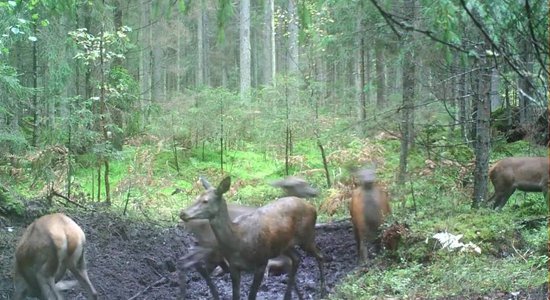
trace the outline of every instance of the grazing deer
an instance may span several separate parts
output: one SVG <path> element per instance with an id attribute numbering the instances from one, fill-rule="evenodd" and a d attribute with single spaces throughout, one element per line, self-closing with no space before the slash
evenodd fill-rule
<path id="1" fill-rule="evenodd" d="M 380 226 L 384 221 L 386 216 L 391 213 L 391 210 L 387 193 L 380 188 L 375 182 L 376 177 L 374 169 L 364 169 L 356 172 L 360 186 L 353 191 L 352 198 L 349 208 L 355 237 L 357 245 L 358 261 L 363 263 L 368 257 L 367 242 L 374 243 L 376 250 L 380 250 Z"/>
<path id="2" fill-rule="evenodd" d="M 16 249 L 15 256 L 14 281 L 15 289 L 13 299 L 18 300 L 23 299 L 27 296 L 50 300 L 64 299 L 59 290 L 67 289 L 69 284 L 65 281 L 60 281 L 68 268 L 88 294 L 88 299 L 97 299 L 97 292 L 88 278 L 84 253 L 85 241 L 85 235 L 81 228 L 69 217 L 60 213 L 42 216 L 29 225 L 20 240 Z"/>
<path id="3" fill-rule="evenodd" d="M 295 197 L 283 197 L 248 214 L 244 214 L 232 220 L 229 214 L 227 204 L 223 196 L 229 189 L 231 181 L 230 177 L 226 177 L 217 188 L 212 187 L 203 177 L 201 181 L 206 191 L 199 195 L 195 203 L 180 213 L 180 218 L 185 221 L 197 219 L 208 219 L 219 244 L 222 255 L 227 261 L 232 280 L 233 300 L 240 300 L 240 271 L 254 271 L 254 277 L 249 294 L 249 299 L 255 299 L 266 269 L 269 259 L 282 255 L 288 257 L 292 262 L 286 291 L 284 299 L 290 299 L 295 282 L 295 276 L 299 265 L 300 259 L 294 246 L 298 245 L 305 251 L 315 257 L 319 266 L 321 293 L 324 293 L 324 283 L 323 258 L 315 243 L 315 233 L 316 211 L 314 207 L 301 198 Z"/>
<path id="4" fill-rule="evenodd" d="M 543 192 L 546 199 L 548 191 L 549 167 L 549 157 L 509 157 L 498 161 L 489 169 L 489 176 L 494 188 L 494 194 L 488 200 L 489 202 L 494 201 L 494 209 L 502 208 L 506 203 L 511 195 L 517 190 L 528 192 Z"/>

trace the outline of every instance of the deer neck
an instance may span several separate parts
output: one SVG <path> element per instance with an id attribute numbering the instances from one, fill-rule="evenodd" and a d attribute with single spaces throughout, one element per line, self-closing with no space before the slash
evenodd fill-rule
<path id="1" fill-rule="evenodd" d="M 226 200 L 221 200 L 219 212 L 214 218 L 210 219 L 210 225 L 219 243 L 224 249 L 231 250 L 236 249 L 238 245 L 236 242 L 238 239 L 234 229 L 234 225 L 229 215 Z"/>

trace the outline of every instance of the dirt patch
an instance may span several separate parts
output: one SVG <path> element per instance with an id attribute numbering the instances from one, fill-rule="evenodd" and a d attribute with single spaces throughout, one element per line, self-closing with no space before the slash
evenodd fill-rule
<path id="1" fill-rule="evenodd" d="M 136 299 L 181 299 L 179 290 L 177 266 L 179 258 L 186 254 L 189 247 L 194 244 L 193 238 L 177 225 L 167 228 L 148 223 L 132 222 L 104 212 L 86 215 L 70 215 L 85 231 L 88 243 L 86 250 L 90 278 L 98 292 L 101 299 L 128 299 L 136 295 Z M 337 226 L 318 229 L 317 243 L 326 258 L 325 269 L 327 289 L 332 290 L 337 282 L 354 268 L 356 255 L 350 223 L 342 223 Z M 14 220 L 6 219 L 2 227 L 0 246 L 0 299 L 10 299 L 13 292 L 11 270 L 15 246 L 24 229 L 33 220 Z M 302 255 L 302 261 L 297 276 L 297 284 L 305 299 L 319 299 L 318 290 L 318 281 L 319 275 L 317 265 L 314 258 Z M 265 277 L 258 295 L 258 299 L 277 299 L 282 298 L 286 285 L 287 275 Z M 185 299 L 210 299 L 210 293 L 204 281 L 196 271 L 190 271 L 187 275 L 187 285 L 188 291 Z M 231 299 L 231 281 L 228 273 L 213 279 L 223 299 Z M 243 273 L 241 285 L 241 295 L 246 298 L 253 275 Z M 84 291 L 79 287 L 65 293 L 67 299 L 85 299 Z M 8 232 L 8 227 L 14 231 Z"/>

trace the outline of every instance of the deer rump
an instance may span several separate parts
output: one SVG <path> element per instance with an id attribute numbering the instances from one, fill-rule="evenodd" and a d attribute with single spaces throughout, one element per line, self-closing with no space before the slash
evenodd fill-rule
<path id="1" fill-rule="evenodd" d="M 32 296 L 44 299 L 63 299 L 60 290 L 71 288 L 77 282 L 60 281 L 68 268 L 88 293 L 88 299 L 97 299 L 97 294 L 88 277 L 84 255 L 85 235 L 81 228 L 70 218 L 63 214 L 58 213 L 43 216 L 29 225 L 20 240 L 16 249 L 14 272 L 14 278 L 15 288 L 14 299 L 23 299 L 27 296 Z"/>

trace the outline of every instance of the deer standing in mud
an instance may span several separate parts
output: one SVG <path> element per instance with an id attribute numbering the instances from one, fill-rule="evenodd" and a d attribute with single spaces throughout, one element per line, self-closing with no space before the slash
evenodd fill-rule
<path id="1" fill-rule="evenodd" d="M 391 210 L 387 193 L 378 186 L 375 181 L 376 178 L 374 169 L 363 169 L 356 173 L 360 185 L 353 192 L 349 208 L 357 247 L 358 257 L 359 262 L 365 261 L 368 257 L 368 251 L 367 242 L 374 243 L 375 249 L 380 250 L 380 226 L 384 221 L 386 216 L 390 214 Z"/>
<path id="2" fill-rule="evenodd" d="M 69 217 L 60 213 L 42 216 L 27 227 L 17 246 L 15 254 L 14 279 L 15 290 L 13 299 L 18 300 L 33 297 L 50 300 L 64 299 L 59 290 L 70 288 L 74 282 L 59 281 L 69 269 L 88 294 L 88 299 L 97 299 L 97 292 L 88 278 L 84 253 L 85 241 L 85 235 L 81 228 Z"/>
<path id="3" fill-rule="evenodd" d="M 206 282 L 213 299 L 219 300 L 219 293 L 210 276 L 216 267 L 221 267 L 223 271 L 228 272 L 229 270 L 219 247 L 216 237 L 212 231 L 209 221 L 196 219 L 184 222 L 185 228 L 196 237 L 198 246 L 190 251 L 190 253 L 180 259 L 184 261 L 183 268 L 180 272 L 180 289 L 181 295 L 184 299 L 186 294 L 186 273 L 188 268 L 194 267 L 196 270 Z M 308 182 L 301 178 L 290 176 L 283 179 L 271 183 L 272 186 L 282 188 L 286 196 L 294 196 L 302 198 L 316 197 L 319 193 L 316 189 L 310 186 Z M 275 258 L 270 259 L 267 265 L 266 274 L 273 274 L 278 275 L 290 272 L 292 261 L 287 257 L 282 255 Z M 230 219 L 232 220 L 239 216 L 253 212 L 257 208 L 236 204 L 227 204 Z"/>
<path id="4" fill-rule="evenodd" d="M 224 259 L 215 236 L 207 219 L 195 219 L 184 222 L 185 228 L 196 237 L 198 246 L 190 251 L 191 252 L 181 259 L 184 261 L 183 268 L 185 269 L 180 271 L 180 290 L 181 294 L 185 299 L 186 291 L 186 268 L 194 267 L 205 281 L 211 293 L 212 299 L 219 300 L 219 294 L 210 276 L 214 269 L 219 266 L 226 272 L 228 272 L 228 267 Z M 301 178 L 290 176 L 283 179 L 271 183 L 272 186 L 282 188 L 286 196 L 294 196 L 302 198 L 316 197 L 319 193 L 316 189 L 310 186 L 308 182 Z M 269 260 L 266 270 L 266 274 L 273 274 L 277 275 L 289 272 L 291 268 L 292 263 L 288 257 L 284 256 L 279 256 Z M 257 208 L 235 204 L 228 204 L 228 209 L 229 217 L 233 220 L 239 216 L 253 212 Z"/>
<path id="5" fill-rule="evenodd" d="M 208 219 L 219 244 L 222 255 L 227 260 L 232 282 L 232 290 L 233 300 L 240 300 L 240 271 L 254 271 L 254 277 L 249 294 L 249 299 L 255 299 L 269 259 L 284 255 L 291 260 L 291 269 L 288 275 L 288 282 L 284 299 L 290 299 L 295 282 L 295 278 L 300 260 L 299 256 L 293 246 L 297 245 L 316 258 L 320 273 L 321 294 L 324 292 L 324 281 L 323 258 L 315 243 L 315 235 L 316 211 L 314 207 L 303 199 L 296 197 L 288 197 L 280 198 L 247 214 L 240 216 L 233 220 L 229 216 L 228 207 L 223 195 L 230 187 L 230 177 L 226 177 L 217 188 L 212 187 L 205 178 L 200 178 L 206 191 L 199 195 L 195 203 L 181 212 L 180 218 L 185 221 L 196 219 Z"/>
<path id="6" fill-rule="evenodd" d="M 548 193 L 549 165 L 549 157 L 509 157 L 498 161 L 489 169 L 489 176 L 494 188 L 494 194 L 488 200 L 489 202 L 494 201 L 493 209 L 502 208 L 506 203 L 511 195 L 517 190 L 528 192 L 543 192 L 546 198 Z"/>

